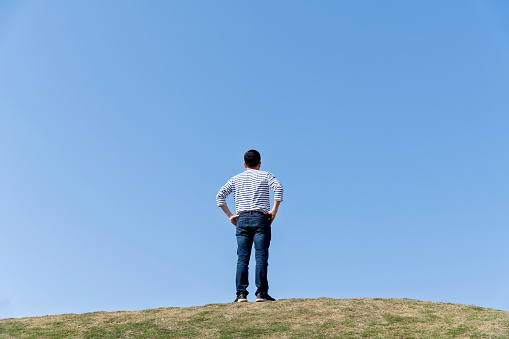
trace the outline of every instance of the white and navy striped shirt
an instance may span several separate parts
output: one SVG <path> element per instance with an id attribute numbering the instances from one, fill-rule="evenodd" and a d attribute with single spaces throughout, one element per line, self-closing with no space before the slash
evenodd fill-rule
<path id="1" fill-rule="evenodd" d="M 283 187 L 273 174 L 267 171 L 253 170 L 247 170 L 230 179 L 219 191 L 216 197 L 217 206 L 226 205 L 226 199 L 229 194 L 233 192 L 237 214 L 247 211 L 261 211 L 265 213 L 270 212 L 270 204 L 269 187 L 274 193 L 274 200 L 283 201 Z"/>

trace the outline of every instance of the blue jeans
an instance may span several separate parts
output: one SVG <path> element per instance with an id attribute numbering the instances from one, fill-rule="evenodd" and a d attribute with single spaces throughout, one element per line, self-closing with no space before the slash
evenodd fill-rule
<path id="1" fill-rule="evenodd" d="M 253 242 L 255 249 L 256 268 L 255 275 L 255 282 L 257 289 L 256 293 L 268 291 L 267 271 L 269 251 L 271 236 L 270 216 L 264 214 L 253 212 L 248 212 L 239 216 L 236 229 L 236 235 L 238 247 L 237 252 L 238 257 L 236 273 L 236 283 L 237 293 L 241 292 L 248 293 L 247 288 L 249 284 L 248 279 L 248 268 Z"/>

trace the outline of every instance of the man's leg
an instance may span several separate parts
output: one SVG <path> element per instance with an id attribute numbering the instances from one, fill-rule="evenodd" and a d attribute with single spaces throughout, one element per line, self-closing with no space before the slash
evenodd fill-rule
<path id="1" fill-rule="evenodd" d="M 236 274 L 236 284 L 237 294 L 241 292 L 248 295 L 247 288 L 249 284 L 248 277 L 248 268 L 251 252 L 253 241 L 253 233 L 251 227 L 249 227 L 249 218 L 241 216 L 237 222 L 236 235 L 238 247 L 237 248 L 237 254 L 238 256 Z"/>
<path id="2" fill-rule="evenodd" d="M 255 228 L 254 240 L 256 264 L 255 281 L 257 288 L 256 295 L 260 292 L 267 292 L 269 288 L 268 284 L 267 273 L 270 241 L 271 239 L 271 233 L 270 218 L 265 215 L 260 215 L 257 219 L 257 224 Z"/>

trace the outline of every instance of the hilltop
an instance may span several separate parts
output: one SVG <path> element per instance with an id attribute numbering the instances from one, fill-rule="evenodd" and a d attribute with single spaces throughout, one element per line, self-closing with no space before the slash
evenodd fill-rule
<path id="1" fill-rule="evenodd" d="M 378 337 L 385 338 L 452 338 L 509 338 L 509 312 L 471 306 L 404 299 L 340 299 L 320 298 L 318 299 L 285 299 L 274 302 L 258 303 L 237 303 L 219 304 L 182 308 L 165 308 L 127 312 L 102 312 L 48 316 L 44 317 L 0 320 L 0 338 L 183 338 L 331 338 L 335 337 L 348 338 Z"/>

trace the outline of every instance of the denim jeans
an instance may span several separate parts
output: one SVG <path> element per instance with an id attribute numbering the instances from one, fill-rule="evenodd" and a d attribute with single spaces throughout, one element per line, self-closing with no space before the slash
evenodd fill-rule
<path id="1" fill-rule="evenodd" d="M 247 288 L 249 284 L 248 279 L 248 268 L 253 242 L 255 249 L 256 268 L 255 275 L 255 282 L 257 289 L 256 293 L 268 291 L 267 271 L 269 251 L 271 236 L 270 216 L 264 214 L 252 212 L 248 212 L 239 216 L 236 229 L 236 235 L 238 247 L 237 252 L 238 257 L 236 273 L 236 283 L 237 293 L 241 292 L 248 293 Z"/>

